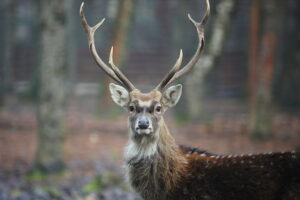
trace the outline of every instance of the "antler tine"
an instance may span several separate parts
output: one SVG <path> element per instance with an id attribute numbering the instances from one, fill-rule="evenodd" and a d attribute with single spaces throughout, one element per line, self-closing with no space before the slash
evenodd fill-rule
<path id="1" fill-rule="evenodd" d="M 128 78 L 124 75 L 114 63 L 113 58 L 113 47 L 112 45 L 110 52 L 109 63 L 112 69 L 115 73 L 117 77 L 121 80 L 128 89 L 133 90 L 135 89 L 134 85 L 130 82 Z"/>
<path id="2" fill-rule="evenodd" d="M 84 3 L 83 1 L 80 7 L 80 15 L 82 23 L 83 26 L 88 36 L 89 49 L 95 61 L 100 68 L 109 76 L 114 80 L 125 87 L 130 90 L 133 90 L 134 88 L 133 84 L 129 81 L 119 69 L 114 65 L 114 67 L 109 67 L 99 56 L 96 49 L 95 44 L 94 35 L 96 30 L 102 25 L 105 20 L 105 18 L 102 19 L 99 23 L 92 27 L 89 26 L 85 17 L 83 10 Z"/>
<path id="3" fill-rule="evenodd" d="M 158 85 L 156 88 L 157 90 L 161 90 L 167 85 L 170 80 L 179 69 L 181 65 L 182 61 L 183 53 L 182 54 L 182 50 L 181 48 L 179 56 L 175 64 L 169 72 Z"/>
<path id="4" fill-rule="evenodd" d="M 196 22 L 188 13 L 189 20 L 193 23 L 197 30 L 198 38 L 199 41 L 197 49 L 194 55 L 190 61 L 183 67 L 178 71 L 177 70 L 170 79 L 170 76 L 168 82 L 165 83 L 158 89 L 162 90 L 169 84 L 173 82 L 188 72 L 195 66 L 197 62 L 200 58 L 204 48 L 204 27 L 210 14 L 210 7 L 209 0 L 206 0 L 207 9 L 205 14 L 201 21 L 202 22 Z M 170 70 L 173 71 L 173 70 L 174 69 Z M 170 71 L 169 74 L 171 74 Z M 165 81 L 165 79 L 162 80 Z"/>

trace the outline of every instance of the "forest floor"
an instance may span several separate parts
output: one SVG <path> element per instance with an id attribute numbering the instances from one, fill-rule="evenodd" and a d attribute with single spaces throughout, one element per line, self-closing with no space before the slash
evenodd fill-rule
<path id="1" fill-rule="evenodd" d="M 97 115 L 89 109 L 77 102 L 70 106 L 67 113 L 64 146 L 64 155 L 66 166 L 66 171 L 58 175 L 53 175 L 45 177 L 32 177 L 27 175 L 34 157 L 37 144 L 37 124 L 35 106 L 31 104 L 20 103 L 19 99 L 11 98 L 0 111 L 0 200 L 7 200 L 15 199 L 24 200 L 38 199 L 91 200 L 136 200 L 141 199 L 128 186 L 124 180 L 124 171 L 122 165 L 124 147 L 127 142 L 127 120 L 125 115 L 108 119 Z M 243 154 L 276 151 L 288 151 L 299 147 L 300 141 L 300 117 L 288 114 L 275 114 L 273 123 L 272 139 L 265 141 L 255 141 L 251 140 L 247 131 L 248 127 L 247 115 L 243 113 L 218 113 L 210 120 L 205 122 L 191 123 L 179 123 L 168 115 L 166 120 L 171 132 L 178 143 L 201 148 L 214 153 L 225 154 Z"/>

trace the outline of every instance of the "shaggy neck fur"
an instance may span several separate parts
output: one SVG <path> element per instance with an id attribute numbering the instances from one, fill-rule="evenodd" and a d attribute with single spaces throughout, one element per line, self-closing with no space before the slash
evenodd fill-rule
<path id="1" fill-rule="evenodd" d="M 132 138 L 126 148 L 125 155 L 128 179 L 135 190 L 140 193 L 145 200 L 161 200 L 166 198 L 172 189 L 176 188 L 185 171 L 187 165 L 187 161 L 180 151 L 178 146 L 166 127 L 166 125 L 162 118 L 159 130 L 159 132 L 154 134 L 155 138 L 144 138 L 137 141 Z"/>

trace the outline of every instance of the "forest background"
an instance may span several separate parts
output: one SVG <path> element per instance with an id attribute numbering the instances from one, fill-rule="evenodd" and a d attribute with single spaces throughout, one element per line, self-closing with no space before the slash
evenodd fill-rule
<path id="1" fill-rule="evenodd" d="M 127 121 L 125 112 L 112 103 L 107 85 L 112 81 L 96 66 L 88 49 L 87 38 L 80 21 L 79 14 L 80 0 L 1 0 L 0 5 L 0 150 L 0 199 L 140 199 L 123 180 L 124 172 L 122 166 L 122 153 L 127 140 Z M 211 0 L 212 13 L 206 28 L 206 45 L 204 54 L 192 73 L 177 82 L 183 83 L 183 95 L 178 105 L 166 114 L 167 122 L 178 143 L 194 146 L 219 154 L 240 154 L 295 150 L 300 150 L 300 2 L 296 0 Z M 85 13 L 91 26 L 103 18 L 107 18 L 104 24 L 96 34 L 96 43 L 100 56 L 107 62 L 110 47 L 114 46 L 116 63 L 135 85 L 143 91 L 149 91 L 160 81 L 174 63 L 182 47 L 184 54 L 184 64 L 190 59 L 196 48 L 197 40 L 196 31 L 187 18 L 187 12 L 196 19 L 201 19 L 205 8 L 205 0 L 121 0 L 85 0 Z"/>

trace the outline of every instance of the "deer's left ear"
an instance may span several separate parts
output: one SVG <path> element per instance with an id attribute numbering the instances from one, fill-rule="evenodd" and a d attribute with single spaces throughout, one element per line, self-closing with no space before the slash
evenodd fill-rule
<path id="1" fill-rule="evenodd" d="M 113 83 L 110 83 L 109 86 L 110 91 L 111 95 L 112 98 L 115 103 L 122 107 L 124 107 L 128 105 L 129 101 L 129 93 L 124 87 L 117 85 Z"/>
<path id="2" fill-rule="evenodd" d="M 162 100 L 162 104 L 167 108 L 169 108 L 175 106 L 178 102 L 181 96 L 182 92 L 182 86 L 181 84 L 177 84 L 179 85 L 172 86 L 168 88 L 168 89 L 163 92 Z"/>

